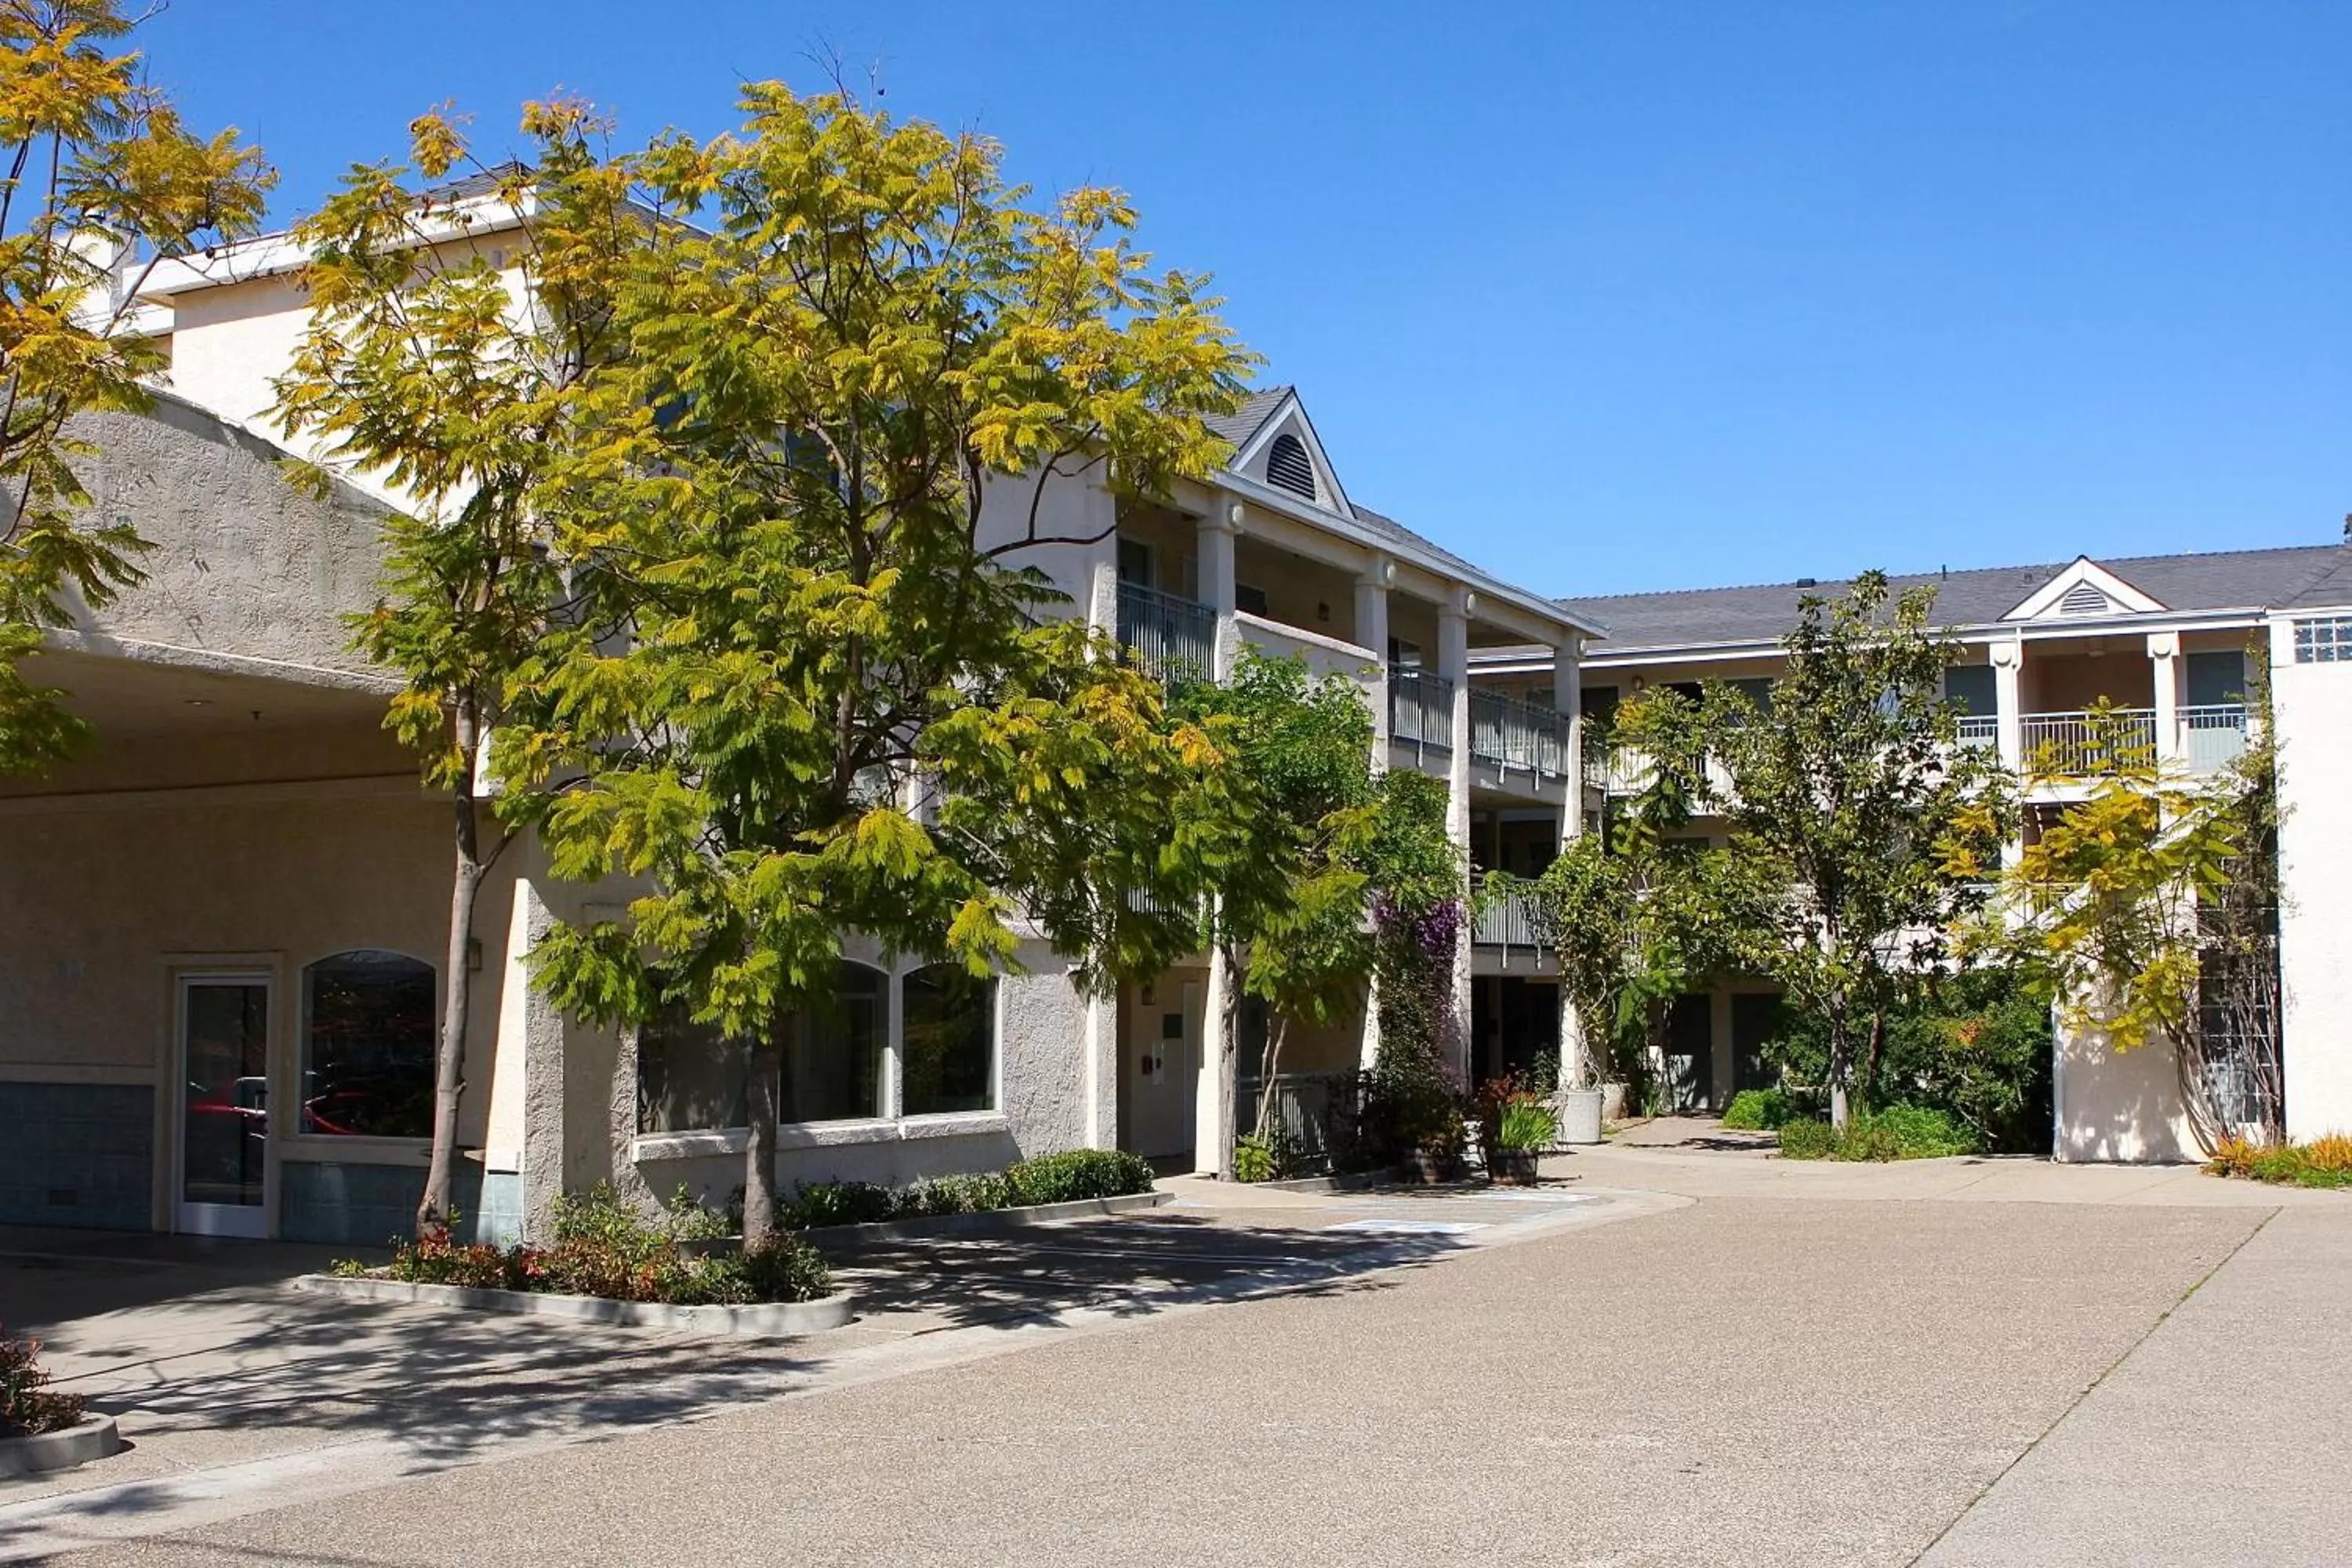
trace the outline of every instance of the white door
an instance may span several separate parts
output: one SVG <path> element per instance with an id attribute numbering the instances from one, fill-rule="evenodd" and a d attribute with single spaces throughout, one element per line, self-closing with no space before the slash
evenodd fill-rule
<path id="1" fill-rule="evenodd" d="M 1164 978 L 1158 986 L 1158 1004 L 1139 1007 L 1129 1043 L 1127 1069 L 1130 1076 L 1129 1104 L 1133 1117 L 1132 1149 L 1147 1157 L 1166 1158 L 1191 1154 L 1193 1143 L 1193 1114 L 1196 1098 L 1198 985 L 1187 984 L 1171 991 Z"/>
<path id="2" fill-rule="evenodd" d="M 267 1236 L 268 1162 L 270 982 L 266 974 L 183 975 L 178 984 L 177 1111 L 173 1228 L 181 1233 L 257 1237 Z"/>

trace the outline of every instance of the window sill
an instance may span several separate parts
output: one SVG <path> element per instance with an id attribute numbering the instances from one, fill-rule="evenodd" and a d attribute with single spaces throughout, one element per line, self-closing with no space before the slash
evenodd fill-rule
<path id="1" fill-rule="evenodd" d="M 783 1125 L 777 1130 L 779 1150 L 856 1146 L 946 1137 L 983 1135 L 1010 1131 L 1009 1120 L 1000 1111 L 983 1111 L 918 1116 L 901 1120 L 874 1119 Z M 748 1146 L 749 1133 L 745 1128 L 644 1134 L 632 1140 L 631 1159 L 641 1162 L 740 1155 Z"/>
<path id="2" fill-rule="evenodd" d="M 422 1163 L 430 1158 L 431 1139 L 310 1133 L 286 1135 L 279 1142 L 280 1159 L 291 1163 L 378 1164 Z M 457 1152 L 460 1159 L 467 1156 L 463 1149 Z"/>

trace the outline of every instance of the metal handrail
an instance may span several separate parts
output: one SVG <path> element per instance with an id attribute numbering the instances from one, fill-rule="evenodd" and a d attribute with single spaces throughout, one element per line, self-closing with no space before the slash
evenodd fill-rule
<path id="1" fill-rule="evenodd" d="M 1454 681 L 1417 667 L 1391 666 L 1388 679 L 1391 742 L 1414 748 L 1417 760 L 1426 752 L 1451 753 Z"/>
<path id="2" fill-rule="evenodd" d="M 1205 680 L 1213 677 L 1218 617 L 1213 606 L 1132 582 L 1120 582 L 1118 590 L 1118 631 L 1120 643 L 1147 668 L 1164 679 L 1181 679 Z"/>
<path id="3" fill-rule="evenodd" d="M 1498 692 L 1475 689 L 1471 692 L 1472 756 L 1507 771 L 1517 768 L 1538 775 L 1562 776 L 1568 772 L 1570 724 L 1566 715 Z"/>
<path id="4" fill-rule="evenodd" d="M 2095 723 L 2087 710 L 2023 714 L 2021 720 L 2022 746 L 2027 768 L 2064 776 L 2087 776 L 2129 765 L 2152 763 L 2157 754 L 2158 736 L 2154 709 L 2112 709 L 2104 713 L 2104 723 Z"/>

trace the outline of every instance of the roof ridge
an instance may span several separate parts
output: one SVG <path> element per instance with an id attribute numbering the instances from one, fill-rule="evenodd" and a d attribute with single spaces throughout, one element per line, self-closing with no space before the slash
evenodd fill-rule
<path id="1" fill-rule="evenodd" d="M 1907 579 L 1945 580 L 1964 575 L 1983 575 L 2028 571 L 2061 572 L 2079 558 L 2103 566 L 2116 567 L 2147 563 L 2209 559 L 2225 556 L 2279 556 L 2352 550 L 2352 543 L 2324 543 L 2178 552 L 2126 556 L 2102 556 L 2081 553 L 2058 563 L 2034 562 L 1999 565 L 1887 573 L 1890 582 Z M 1555 602 L 1566 604 L 1591 604 L 1613 599 L 1654 598 L 1774 589 L 1800 590 L 1808 586 L 1803 579 L 1769 582 L 1709 584 L 1706 586 L 1626 591 L 1609 595 L 1561 595 Z M 1811 585 L 1816 588 L 1852 582 L 1852 575 L 1815 579 Z"/>

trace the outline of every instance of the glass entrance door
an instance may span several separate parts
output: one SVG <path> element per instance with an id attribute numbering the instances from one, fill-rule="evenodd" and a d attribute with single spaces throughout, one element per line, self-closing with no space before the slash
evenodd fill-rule
<path id="1" fill-rule="evenodd" d="M 269 982 L 263 976 L 188 976 L 180 980 L 179 1127 L 174 1229 L 184 1233 L 257 1237 L 267 1235 Z"/>

